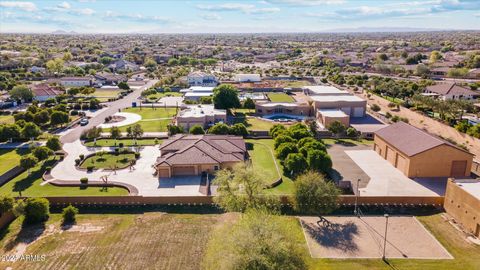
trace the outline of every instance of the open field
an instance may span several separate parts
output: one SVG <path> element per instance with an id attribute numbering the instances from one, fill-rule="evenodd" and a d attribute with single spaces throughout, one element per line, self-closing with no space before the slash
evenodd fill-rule
<path id="1" fill-rule="evenodd" d="M 0 124 L 10 124 L 14 123 L 14 117 L 11 115 L 0 115 Z"/>
<path id="2" fill-rule="evenodd" d="M 273 102 L 281 102 L 292 103 L 296 101 L 291 97 L 291 96 L 284 93 L 268 93 L 267 95 L 270 101 Z"/>
<path id="3" fill-rule="evenodd" d="M 21 218 L 16 220 L 0 234 L 0 243 L 2 254 L 32 254 L 45 255 L 45 261 L 35 262 L 20 261 L 16 262 L 0 262 L 1 269 L 11 266 L 15 269 L 74 269 L 78 268 L 101 269 L 108 267 L 115 269 L 200 269 L 200 262 L 203 256 L 210 231 L 217 225 L 236 218 L 234 214 L 206 214 L 199 211 L 198 214 L 175 214 L 155 212 L 146 213 L 96 214 L 79 214 L 76 226 L 61 229 L 60 214 L 53 214 L 44 227 L 22 227 Z M 304 255 L 309 269 L 326 269 L 341 270 L 345 269 L 368 270 L 410 269 L 415 270 L 475 270 L 480 268 L 480 247 L 467 242 L 462 234 L 442 219 L 441 214 L 416 217 L 425 227 L 447 250 L 455 258 L 446 260 L 424 259 L 388 259 L 388 264 L 380 259 L 315 259 L 310 256 L 301 225 L 296 217 L 284 216 L 285 223 L 291 223 L 293 229 L 291 232 L 299 242 L 304 245 Z"/>
<path id="4" fill-rule="evenodd" d="M 246 142 L 253 144 L 253 149 L 248 151 L 251 156 L 253 167 L 262 168 L 258 170 L 258 171 L 268 177 L 269 181 L 272 180 L 274 181 L 278 179 L 278 173 L 280 173 L 283 181 L 280 185 L 268 190 L 270 192 L 273 194 L 292 194 L 294 186 L 293 187 L 293 182 L 290 178 L 283 175 L 283 167 L 280 163 L 271 153 L 274 153 L 274 141 L 271 139 L 247 139 Z M 274 157 L 276 160 L 279 168 L 279 172 L 276 171 L 275 164 L 273 161 Z"/>
<path id="5" fill-rule="evenodd" d="M 80 164 L 80 168 L 85 169 L 89 166 L 94 166 L 94 169 L 112 169 L 114 168 L 121 169 L 125 168 L 129 166 L 131 161 L 136 159 L 134 153 L 121 154 L 117 155 L 108 153 L 101 155 L 95 155 L 87 158 Z"/>
<path id="6" fill-rule="evenodd" d="M 48 184 L 42 185 L 42 176 L 47 167 L 52 166 L 55 160 L 51 159 L 31 169 L 31 173 L 29 176 L 27 171 L 19 175 L 1 187 L 0 188 L 0 195 L 18 196 L 20 191 L 23 196 L 109 196 L 128 195 L 128 191 L 126 189 L 114 187 L 103 190 L 99 187 L 90 187 L 86 188 L 74 187 L 59 187 Z"/>
<path id="7" fill-rule="evenodd" d="M 136 141 L 132 139 L 119 139 L 115 140 L 111 139 L 98 139 L 95 144 L 94 141 L 89 141 L 84 144 L 88 147 L 93 147 L 96 145 L 98 147 L 109 147 L 118 146 L 120 142 L 121 143 L 126 147 L 139 145 L 137 146 L 148 146 L 152 145 L 161 144 L 163 140 L 155 139 L 137 139 Z"/>
<path id="8" fill-rule="evenodd" d="M 69 227 L 61 227 L 61 214 L 53 214 L 43 228 L 42 226 L 21 228 L 21 217 L 13 222 L 3 234 L 0 244 L 2 248 L 2 254 L 15 254 L 20 250 L 27 254 L 45 255 L 45 261 L 30 262 L 26 261 L 10 262 L 0 262 L 0 268 L 4 269 L 10 265 L 14 269 L 158 269 L 199 269 L 209 234 L 216 224 L 222 221 L 223 215 L 171 214 L 154 212 L 142 214 L 92 214 L 78 215 L 77 225 Z"/>
<path id="9" fill-rule="evenodd" d="M 141 108 L 137 107 L 138 108 L 128 108 L 122 111 L 124 112 L 135 113 L 141 115 L 142 120 L 134 124 L 140 124 L 144 131 L 145 132 L 167 132 L 167 125 L 171 123 L 171 119 L 176 115 L 176 108 L 144 108 L 146 107 Z M 128 127 L 133 125 L 128 125 L 126 126 L 120 127 L 120 131 L 125 132 Z"/>
<path id="10" fill-rule="evenodd" d="M 22 155 L 26 154 L 29 150 L 27 149 L 0 149 L 0 175 L 4 174 L 6 172 L 19 164 L 20 159 Z"/>

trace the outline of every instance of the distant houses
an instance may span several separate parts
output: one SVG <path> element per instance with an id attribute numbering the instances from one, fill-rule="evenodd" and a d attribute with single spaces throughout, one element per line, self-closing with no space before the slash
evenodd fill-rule
<path id="1" fill-rule="evenodd" d="M 244 82 L 261 82 L 261 79 L 260 74 L 235 74 L 234 79 L 235 82 L 243 83 Z"/>
<path id="2" fill-rule="evenodd" d="M 426 94 L 431 94 L 436 95 L 440 98 L 444 100 L 453 100 L 457 99 L 470 100 L 478 98 L 480 94 L 476 92 L 459 85 L 455 83 L 440 83 L 435 85 L 427 86 L 424 92 Z"/>
<path id="3" fill-rule="evenodd" d="M 139 66 L 135 64 L 125 60 L 118 60 L 108 66 L 109 69 L 116 72 L 129 71 L 137 71 L 141 68 Z"/>
<path id="4" fill-rule="evenodd" d="M 97 72 L 94 76 L 97 82 L 97 84 L 106 85 L 116 85 L 121 82 L 125 82 L 128 80 L 127 76 L 119 74 L 114 74 L 106 72 Z"/>
<path id="5" fill-rule="evenodd" d="M 187 75 L 187 82 L 189 86 L 199 86 L 210 87 L 214 87 L 218 85 L 218 81 L 214 75 L 199 71 L 195 71 Z"/>
<path id="6" fill-rule="evenodd" d="M 75 87 L 92 86 L 93 84 L 93 79 L 91 76 L 88 76 L 84 77 L 64 77 L 60 78 L 60 84 L 65 87 Z"/>

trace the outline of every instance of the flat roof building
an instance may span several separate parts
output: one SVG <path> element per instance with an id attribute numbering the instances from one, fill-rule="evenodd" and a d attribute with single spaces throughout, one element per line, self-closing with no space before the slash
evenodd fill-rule
<path id="1" fill-rule="evenodd" d="M 338 109 L 342 111 L 347 115 L 351 117 L 364 117 L 366 112 L 366 107 L 367 101 L 356 96 L 352 95 L 315 95 L 310 97 L 313 102 L 314 109 L 318 117 L 318 111 L 324 109 Z"/>
<path id="2" fill-rule="evenodd" d="M 199 125 L 206 128 L 219 122 L 226 122 L 226 110 L 215 109 L 213 105 L 187 105 L 179 112 L 175 120 L 177 125 L 182 127 L 186 130 L 188 130 L 195 125 Z"/>
<path id="3" fill-rule="evenodd" d="M 313 86 L 305 86 L 301 89 L 303 89 L 305 94 L 310 95 L 350 95 L 350 93 L 346 91 L 342 90 L 339 89 L 333 86 L 317 85 Z"/>
<path id="4" fill-rule="evenodd" d="M 450 216 L 454 218 L 456 222 L 461 224 L 464 229 L 475 236 L 480 238 L 480 181 L 477 179 L 450 179 L 447 184 L 444 203 L 444 209 Z"/>

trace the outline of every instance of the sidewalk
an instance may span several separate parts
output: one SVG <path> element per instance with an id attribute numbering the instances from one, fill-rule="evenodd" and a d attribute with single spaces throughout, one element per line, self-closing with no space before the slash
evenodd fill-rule
<path id="1" fill-rule="evenodd" d="M 18 142 L 14 143 L 0 143 L 0 149 L 10 149 L 25 148 L 29 148 L 31 143 L 32 142 Z M 46 141 L 34 141 L 33 143 L 37 146 L 44 146 L 46 143 Z"/>

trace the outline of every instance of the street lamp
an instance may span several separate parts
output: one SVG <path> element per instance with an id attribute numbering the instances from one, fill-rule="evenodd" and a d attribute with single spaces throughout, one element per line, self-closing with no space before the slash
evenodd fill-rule
<path id="1" fill-rule="evenodd" d="M 384 214 L 386 224 L 385 222 L 385 228 L 384 241 L 383 254 L 382 259 L 385 260 L 386 256 L 386 248 L 387 238 L 388 222 L 389 215 L 388 214 Z"/>
<path id="2" fill-rule="evenodd" d="M 359 189 L 359 185 L 360 179 L 357 179 L 356 192 L 355 201 L 355 205 L 354 214 L 358 217 L 359 217 L 358 210 L 358 203 Z"/>

